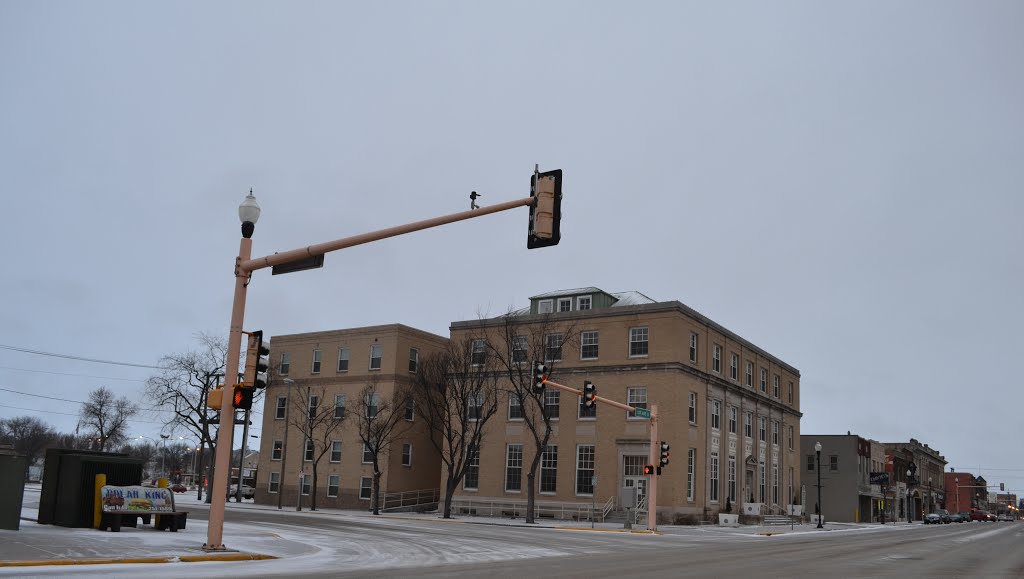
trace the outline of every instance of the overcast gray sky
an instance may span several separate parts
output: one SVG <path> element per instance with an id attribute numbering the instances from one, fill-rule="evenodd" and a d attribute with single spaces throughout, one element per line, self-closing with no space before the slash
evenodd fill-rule
<path id="1" fill-rule="evenodd" d="M 803 433 L 854 433 L 882 441 L 918 439 L 941 451 L 952 464 L 1024 492 L 1024 470 L 1019 469 L 1021 327 L 1024 147 L 1024 4 L 1017 2 L 663 2 L 347 2 L 8 2 L 0 3 L 0 186 L 4 208 L 0 345 L 114 361 L 156 365 L 161 355 L 193 348 L 197 331 L 227 333 L 239 232 L 237 207 L 251 186 L 264 211 L 253 236 L 256 256 L 467 209 L 469 190 L 481 191 L 483 205 L 525 197 L 533 165 L 565 170 L 563 241 L 555 248 L 527 251 L 525 209 L 330 254 L 323 270 L 274 277 L 258 271 L 251 285 L 245 326 L 271 335 L 399 322 L 446 336 L 449 323 L 526 305 L 531 294 L 592 284 L 608 291 L 637 290 L 657 300 L 680 300 L 802 370 Z M 0 349 L 0 418 L 50 409 L 36 414 L 62 430 L 73 430 L 79 405 L 17 394 L 9 390 L 80 400 L 100 385 L 137 398 L 149 369 L 81 362 Z M 155 437 L 160 424 L 139 421 L 133 431 Z"/>

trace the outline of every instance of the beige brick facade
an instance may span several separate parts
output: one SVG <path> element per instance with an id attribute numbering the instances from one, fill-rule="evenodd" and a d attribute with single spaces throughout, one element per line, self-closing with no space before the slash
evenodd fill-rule
<path id="1" fill-rule="evenodd" d="M 625 403 L 657 404 L 659 412 L 659 438 L 671 444 L 671 461 L 658 479 L 658 507 L 661 520 L 671 520 L 677 514 L 708 516 L 724 509 L 730 488 L 730 463 L 735 467 L 734 514 L 752 493 L 756 502 L 766 504 L 771 511 L 782 512 L 800 486 L 799 438 L 800 434 L 800 376 L 799 371 L 677 301 L 620 306 L 598 307 L 602 301 L 613 302 L 616 297 L 591 287 L 545 297 L 553 300 L 553 314 L 522 314 L 522 324 L 568 324 L 596 339 L 597 355 L 584 357 L 581 343 L 563 349 L 560 362 L 556 363 L 552 380 L 581 390 L 584 379 L 596 383 L 597 395 Z M 548 474 L 555 473 L 554 492 L 538 492 L 537 500 L 603 504 L 625 487 L 647 484 L 637 470 L 649 463 L 649 421 L 627 417 L 626 412 L 609 406 L 599 406 L 596 418 L 579 418 L 579 398 L 562 392 L 550 444 L 557 447 L 557 462 Z M 527 471 L 535 453 L 533 440 L 522 421 L 509 417 L 508 396 L 503 393 L 500 411 L 489 423 L 480 451 L 479 483 L 475 489 L 460 488 L 455 499 L 498 500 L 526 500 Z M 454 322 L 451 328 L 451 340 L 470 338 L 497 340 L 502 331 L 501 320 Z M 510 445 L 522 445 L 522 472 L 519 490 L 506 489 Z M 581 446 L 594 448 L 597 484 L 591 493 L 588 469 L 577 469 Z M 646 335 L 646 354 L 631 356 L 631 334 L 638 340 Z M 581 295 L 588 294 L 593 309 L 578 310 Z M 717 498 L 710 475 L 716 459 L 718 478 Z M 559 311 L 558 298 L 568 299 L 570 311 Z M 747 363 L 751 365 L 751 386 L 746 385 Z M 690 344 L 695 335 L 697 348 L 691 360 Z M 688 467 L 692 459 L 693 481 L 688 483 Z M 717 427 L 712 426 L 714 408 L 718 409 Z M 750 415 L 750 437 L 746 436 L 746 419 Z M 533 297 L 532 312 L 538 312 L 538 299 Z M 715 371 L 716 346 L 719 362 Z"/>
<path id="2" fill-rule="evenodd" d="M 389 399 L 397 386 L 410 385 L 417 377 L 410 367 L 411 350 L 415 350 L 419 360 L 445 346 L 446 338 L 398 324 L 382 326 L 279 336 L 272 337 L 270 361 L 275 375 L 267 389 L 263 415 L 260 459 L 256 485 L 256 503 L 277 505 L 279 499 L 286 506 L 296 506 L 300 467 L 311 473 L 311 463 L 303 460 L 303 441 L 301 432 L 278 413 L 278 399 L 299 396 L 306 401 L 307 387 L 315 391 L 324 388 L 321 404 L 335 405 L 335 395 L 345 395 L 347 417 L 335 437 L 342 445 L 340 462 L 332 462 L 330 452 L 318 463 L 317 507 L 350 508 L 369 508 L 370 500 L 359 496 L 366 477 L 372 477 L 372 464 L 363 463 L 363 450 L 356 420 L 351 414 L 359 409 L 358 393 L 371 381 L 375 381 L 382 398 Z M 398 428 L 402 433 L 396 439 L 382 465 L 381 493 L 436 489 L 440 478 L 440 459 L 430 440 L 423 420 L 414 414 L 412 421 L 402 421 Z M 331 475 L 338 477 L 338 496 L 328 496 Z M 374 346 L 379 347 L 379 368 L 372 368 L 371 352 Z M 411 465 L 403 465 L 403 447 L 411 444 Z M 347 369 L 338 369 L 342 349 L 347 350 Z M 276 492 L 271 489 L 271 476 L 278 477 L 280 487 Z M 281 441 L 285 444 L 275 459 L 274 441 Z M 319 370 L 314 372 L 314 354 L 317 350 L 320 354 Z M 311 498 L 304 495 L 303 502 L 308 507 Z M 294 384 L 286 383 L 283 378 L 294 380 Z"/>

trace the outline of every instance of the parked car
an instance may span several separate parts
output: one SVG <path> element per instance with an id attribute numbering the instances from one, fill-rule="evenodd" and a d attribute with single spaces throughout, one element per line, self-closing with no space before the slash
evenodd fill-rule
<path id="1" fill-rule="evenodd" d="M 173 492 L 178 493 L 183 493 L 187 491 L 187 487 L 184 485 L 179 483 L 174 485 L 170 487 Z"/>
<path id="2" fill-rule="evenodd" d="M 968 511 L 964 511 L 957 513 L 961 516 L 962 522 L 971 522 L 970 512 Z"/>
<path id="3" fill-rule="evenodd" d="M 244 484 L 242 484 L 241 489 L 241 499 L 254 499 L 255 492 L 254 488 Z M 229 486 L 228 495 L 228 500 L 236 496 L 237 484 L 233 484 Z"/>
<path id="4" fill-rule="evenodd" d="M 995 522 L 997 517 L 986 511 L 980 509 L 976 509 L 971 511 L 971 521 L 988 521 Z"/>
<path id="5" fill-rule="evenodd" d="M 951 513 L 949 514 L 950 522 L 955 523 L 961 523 L 965 522 L 965 521 L 960 513 Z"/>
<path id="6" fill-rule="evenodd" d="M 940 513 L 937 509 L 937 511 L 929 514 L 925 516 L 923 523 L 926 524 L 946 524 L 950 522 L 950 519 L 948 513 Z"/>
<path id="7" fill-rule="evenodd" d="M 1011 522 L 1014 520 L 1012 516 L 1008 514 L 1000 514 L 997 518 L 998 521 Z"/>

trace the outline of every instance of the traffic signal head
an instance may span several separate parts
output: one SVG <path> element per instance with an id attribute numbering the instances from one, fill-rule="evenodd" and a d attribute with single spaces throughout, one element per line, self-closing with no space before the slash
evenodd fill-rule
<path id="1" fill-rule="evenodd" d="M 660 462 L 661 466 L 667 466 L 669 463 L 669 450 L 670 448 L 667 442 L 661 441 L 660 448 L 661 446 L 660 457 Z"/>
<path id="2" fill-rule="evenodd" d="M 268 364 L 266 356 L 269 356 L 269 348 L 263 345 L 263 331 L 256 331 L 249 334 L 248 346 L 246 353 L 245 368 L 243 378 L 243 384 L 250 388 L 266 388 L 266 372 L 268 368 Z"/>
<path id="3" fill-rule="evenodd" d="M 254 389 L 242 386 L 243 385 L 235 385 L 233 392 L 232 404 L 233 408 L 243 410 L 250 410 L 252 406 L 253 402 Z"/>
<path id="4" fill-rule="evenodd" d="M 207 399 L 207 407 L 214 410 L 221 410 L 222 406 L 224 390 L 222 386 L 218 386 L 217 388 L 214 388 L 209 391 Z"/>
<path id="5" fill-rule="evenodd" d="M 531 179 L 531 196 L 535 199 L 530 208 L 527 248 L 531 249 L 556 245 L 560 242 L 560 208 L 562 196 L 562 169 L 540 173 L 535 173 Z"/>
<path id="6" fill-rule="evenodd" d="M 656 474 L 655 467 L 652 465 L 645 465 L 644 468 L 643 474 L 646 475 L 654 475 Z"/>
<path id="7" fill-rule="evenodd" d="M 535 360 L 534 365 L 534 392 L 539 393 L 543 392 L 545 388 L 544 384 L 547 378 L 548 368 L 544 363 Z"/>
<path id="8" fill-rule="evenodd" d="M 594 384 L 589 381 L 585 381 L 584 384 L 583 395 L 585 406 L 589 408 L 595 406 L 596 402 L 596 388 Z"/>

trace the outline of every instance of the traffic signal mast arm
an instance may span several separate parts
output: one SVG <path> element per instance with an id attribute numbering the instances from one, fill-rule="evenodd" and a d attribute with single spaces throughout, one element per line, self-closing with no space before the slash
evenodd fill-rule
<path id="1" fill-rule="evenodd" d="M 636 408 L 622 403 L 598 396 L 595 393 L 593 401 L 598 402 L 619 408 L 635 414 Z M 544 381 L 545 386 L 551 386 L 566 392 L 574 394 L 583 397 L 583 391 L 578 389 L 559 384 L 546 379 Z"/>
<path id="2" fill-rule="evenodd" d="M 434 227 L 525 206 L 532 206 L 535 202 L 534 196 L 495 205 L 452 214 L 330 241 L 298 249 L 247 260 L 239 261 L 239 270 L 246 272 L 251 272 L 260 269 L 320 255 L 330 252 Z"/>

